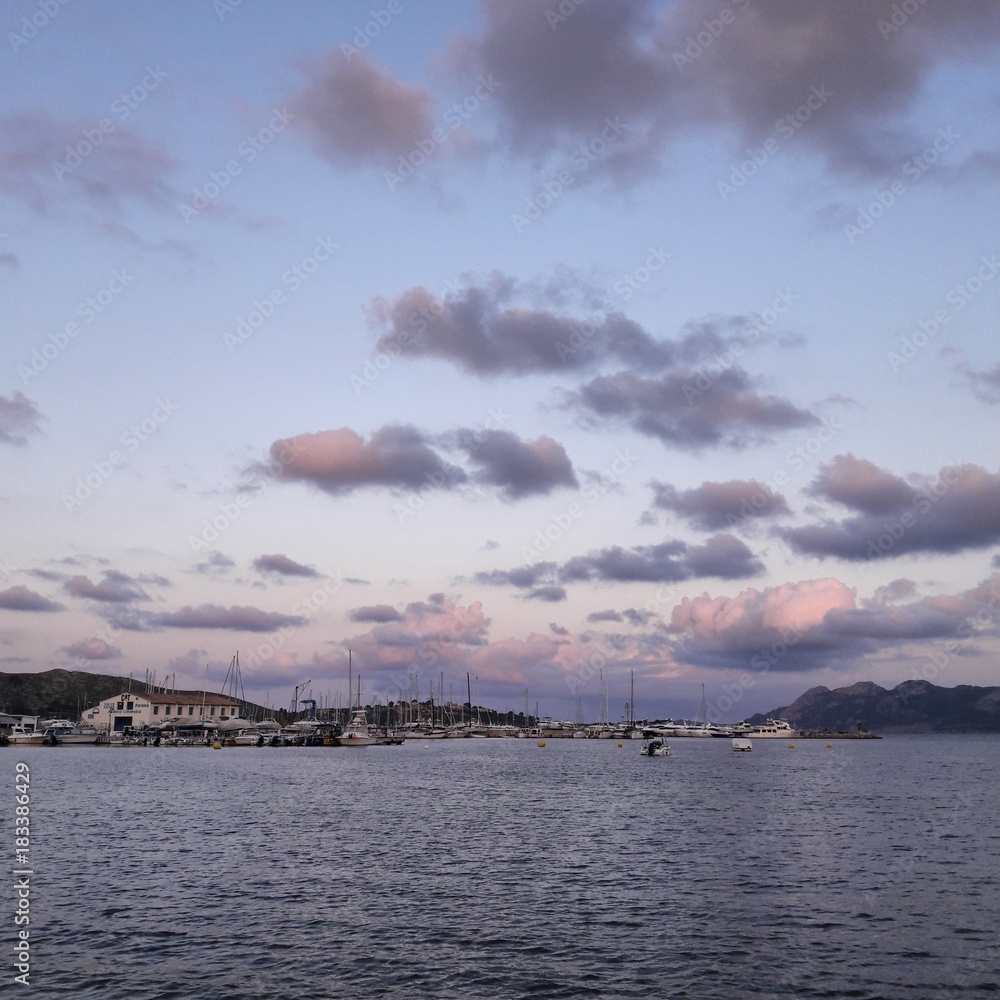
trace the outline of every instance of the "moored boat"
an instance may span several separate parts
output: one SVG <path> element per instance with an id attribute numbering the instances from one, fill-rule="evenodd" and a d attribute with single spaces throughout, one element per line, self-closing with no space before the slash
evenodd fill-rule
<path id="1" fill-rule="evenodd" d="M 356 747 L 370 746 L 376 744 L 376 739 L 371 733 L 364 710 L 355 710 L 350 722 L 336 739 L 336 745 L 342 747 L 348 746 Z"/>
<path id="2" fill-rule="evenodd" d="M 49 746 L 64 745 L 96 745 L 100 740 L 101 735 L 95 727 L 77 724 L 65 719 L 50 719 L 40 723 L 38 728 L 42 731 L 44 744 Z"/>
<path id="3" fill-rule="evenodd" d="M 737 737 L 732 739 L 732 750 L 739 752 L 749 752 L 753 750 L 752 742 L 750 739 L 743 737 Z"/>

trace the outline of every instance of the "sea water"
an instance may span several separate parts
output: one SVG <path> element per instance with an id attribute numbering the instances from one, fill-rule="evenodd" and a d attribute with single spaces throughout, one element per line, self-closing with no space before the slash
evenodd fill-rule
<path id="1" fill-rule="evenodd" d="M 997 995 L 1000 915 L 999 736 L 897 736 L 878 741 L 755 740 L 752 753 L 734 753 L 725 739 L 675 739 L 668 758 L 642 758 L 639 742 L 510 739 L 411 741 L 397 748 L 8 748 L 2 752 L 10 800 L 3 843 L 13 870 L 14 763 L 30 769 L 30 988 L 15 984 L 15 878 L 8 875 L 4 992 L 108 1000 L 381 997 L 697 998 L 780 997 L 945 998 Z"/>

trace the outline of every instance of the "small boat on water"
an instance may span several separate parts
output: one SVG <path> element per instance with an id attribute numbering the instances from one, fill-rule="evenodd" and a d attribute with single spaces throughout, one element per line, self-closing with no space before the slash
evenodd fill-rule
<path id="1" fill-rule="evenodd" d="M 753 748 L 752 742 L 750 739 L 742 737 L 732 738 L 732 750 L 739 752 L 750 752 Z"/>
<path id="2" fill-rule="evenodd" d="M 27 745 L 43 745 L 44 739 L 44 732 L 40 729 L 36 729 L 32 726 L 19 723 L 13 725 L 7 737 L 10 744 L 22 746 Z"/>
<path id="3" fill-rule="evenodd" d="M 376 737 L 372 735 L 364 710 L 355 710 L 350 722 L 336 739 L 336 745 L 341 747 L 350 746 L 355 747 L 370 746 L 376 744 Z"/>
<path id="4" fill-rule="evenodd" d="M 96 745 L 100 740 L 100 732 L 92 726 L 76 724 L 66 719 L 50 719 L 40 723 L 38 728 L 43 732 L 43 744 L 48 746 L 67 745 Z"/>
<path id="5" fill-rule="evenodd" d="M 669 756 L 669 749 L 665 741 L 661 739 L 653 739 L 647 741 L 644 746 L 640 749 L 640 754 L 644 756 L 654 757 L 655 756 Z"/>

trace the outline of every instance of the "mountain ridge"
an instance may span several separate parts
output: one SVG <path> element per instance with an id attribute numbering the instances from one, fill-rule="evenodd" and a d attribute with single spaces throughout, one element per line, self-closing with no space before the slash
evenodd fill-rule
<path id="1" fill-rule="evenodd" d="M 799 730 L 853 731 L 858 728 L 885 733 L 953 733 L 1000 732 L 1000 687 L 961 685 L 951 688 L 942 687 L 921 678 L 902 682 L 890 690 L 870 681 L 857 682 L 849 686 L 833 689 L 822 686 L 810 688 L 789 705 L 776 708 L 766 714 L 751 716 L 749 722 L 763 722 L 767 716 L 785 719 Z"/>

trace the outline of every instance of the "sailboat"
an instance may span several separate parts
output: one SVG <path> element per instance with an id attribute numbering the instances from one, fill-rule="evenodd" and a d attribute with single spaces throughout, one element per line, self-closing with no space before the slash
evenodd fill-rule
<path id="1" fill-rule="evenodd" d="M 376 744 L 376 738 L 371 732 L 364 709 L 360 705 L 361 698 L 360 691 L 360 676 L 359 674 L 357 689 L 357 698 L 358 706 L 355 710 L 352 699 L 350 720 L 342 733 L 336 737 L 336 745 L 343 747 L 347 746 L 354 747 L 370 746 Z M 351 652 L 349 649 L 349 684 L 350 686 Z"/>

